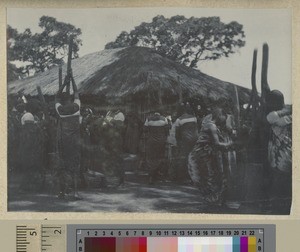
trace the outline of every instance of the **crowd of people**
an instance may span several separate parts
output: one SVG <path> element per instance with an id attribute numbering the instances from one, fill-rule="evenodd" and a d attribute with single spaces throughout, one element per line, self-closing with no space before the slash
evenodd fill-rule
<path id="1" fill-rule="evenodd" d="M 132 154 L 138 157 L 135 170 L 144 169 L 148 172 L 149 184 L 154 184 L 165 178 L 180 183 L 189 183 L 199 188 L 204 200 L 209 203 L 220 204 L 225 200 L 241 201 L 241 189 L 244 179 L 241 175 L 241 168 L 251 163 L 260 163 L 271 179 L 268 197 L 283 197 L 291 200 L 291 134 L 292 116 L 291 109 L 285 106 L 283 96 L 279 91 L 272 91 L 269 95 L 267 108 L 264 117 L 268 132 L 265 141 L 266 150 L 258 149 L 268 153 L 266 160 L 250 160 L 251 149 L 249 145 L 256 129 L 244 118 L 238 118 L 242 122 L 238 126 L 230 103 L 223 98 L 209 105 L 197 104 L 188 101 L 178 105 L 172 114 L 161 109 L 144 115 L 139 114 L 135 111 L 125 111 L 121 109 L 113 109 L 99 113 L 96 107 L 82 106 L 74 80 L 70 79 L 75 97 L 63 91 L 64 85 L 58 91 L 55 102 L 43 103 L 36 99 L 25 97 L 19 93 L 10 105 L 8 116 L 8 165 L 10 172 L 21 174 L 22 178 L 20 186 L 20 190 L 27 190 L 34 185 L 44 186 L 47 174 L 51 173 L 55 181 L 59 197 L 64 198 L 71 190 L 75 198 L 80 198 L 78 191 L 79 186 L 89 186 L 85 174 L 91 170 L 114 175 L 118 178 L 117 185 L 123 185 L 126 180 L 124 168 L 124 155 Z"/>

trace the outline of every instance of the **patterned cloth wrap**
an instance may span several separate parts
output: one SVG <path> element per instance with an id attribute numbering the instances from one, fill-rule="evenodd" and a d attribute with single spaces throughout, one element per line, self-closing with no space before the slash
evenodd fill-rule
<path id="1" fill-rule="evenodd" d="M 59 103 L 56 103 L 56 110 L 59 117 L 58 136 L 58 146 L 60 157 L 61 164 L 63 169 L 64 170 L 69 173 L 79 175 L 80 169 L 80 156 L 81 152 L 80 139 L 80 99 L 75 99 L 73 104 L 77 104 L 76 110 L 69 114 L 62 114 L 60 110 L 63 106 Z"/>
<path id="2" fill-rule="evenodd" d="M 144 126 L 146 130 L 147 134 L 146 147 L 146 163 L 149 171 L 149 175 L 153 178 L 155 178 L 158 172 L 160 167 L 166 159 L 166 145 L 167 137 L 169 129 L 167 119 L 159 114 L 160 113 L 156 113 L 148 117 L 145 122 Z"/>
<path id="3" fill-rule="evenodd" d="M 209 131 L 210 124 L 215 124 L 215 122 L 209 118 L 204 118 L 197 142 L 193 149 L 189 155 L 188 160 L 188 168 L 189 174 L 193 182 L 200 190 L 205 200 L 212 203 L 216 203 L 221 200 L 223 194 L 226 188 L 226 179 L 224 175 L 223 153 L 214 145 L 211 134 Z M 224 142 L 225 139 L 221 131 L 218 128 L 217 132 L 220 142 Z"/>
<path id="4" fill-rule="evenodd" d="M 269 139 L 268 150 L 268 155 L 269 163 L 272 168 L 276 168 L 283 172 L 290 173 L 292 169 L 292 117 L 291 112 L 286 109 L 282 109 L 284 110 L 271 112 L 267 115 L 267 119 L 271 126 L 271 134 Z"/>

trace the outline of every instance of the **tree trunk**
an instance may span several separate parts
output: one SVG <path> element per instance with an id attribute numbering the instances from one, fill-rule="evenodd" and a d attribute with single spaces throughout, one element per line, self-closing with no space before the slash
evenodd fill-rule
<path id="1" fill-rule="evenodd" d="M 200 60 L 199 59 L 201 56 L 203 52 L 202 50 L 200 51 L 198 51 L 195 56 L 195 57 L 191 62 L 189 66 L 189 67 L 193 68 L 198 64 L 196 63 Z"/>

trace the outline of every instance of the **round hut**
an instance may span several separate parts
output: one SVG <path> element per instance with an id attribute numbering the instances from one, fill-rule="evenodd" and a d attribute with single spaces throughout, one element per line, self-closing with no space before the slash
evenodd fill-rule
<path id="1" fill-rule="evenodd" d="M 198 70 L 187 67 L 162 56 L 157 52 L 149 48 L 139 47 L 128 47 L 125 48 L 105 50 L 83 56 L 72 61 L 72 67 L 74 78 L 79 90 L 82 103 L 109 109 L 113 106 L 121 108 L 126 111 L 134 107 L 141 115 L 143 115 L 158 108 L 167 108 L 175 104 L 193 97 L 204 97 L 211 100 L 217 100 L 221 98 L 230 99 L 234 95 L 237 89 L 240 105 L 249 102 L 250 90 L 218 79 L 205 74 Z M 8 82 L 8 95 L 12 95 L 21 92 L 26 96 L 37 96 L 37 84 L 41 87 L 43 93 L 47 100 L 52 100 L 59 87 L 59 71 L 57 66 L 47 71 L 21 80 Z M 67 70 L 66 63 L 62 68 L 63 76 Z"/>

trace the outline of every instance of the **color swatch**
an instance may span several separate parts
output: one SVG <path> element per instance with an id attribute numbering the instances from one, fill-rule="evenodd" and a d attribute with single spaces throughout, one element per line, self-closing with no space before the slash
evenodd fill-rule
<path id="1" fill-rule="evenodd" d="M 147 252 L 147 238 L 145 237 L 126 237 L 122 238 L 117 238 L 116 243 L 116 251 L 121 252 Z"/>
<path id="2" fill-rule="evenodd" d="M 148 237 L 147 240 L 147 252 L 156 252 L 160 251 L 171 252 L 177 252 L 178 250 L 178 238 L 176 237 Z"/>
<path id="3" fill-rule="evenodd" d="M 89 237 L 85 238 L 84 252 L 256 252 L 256 237 L 251 237 L 244 236 L 240 237 L 106 237 Z"/>

